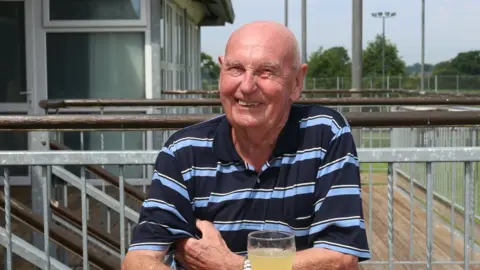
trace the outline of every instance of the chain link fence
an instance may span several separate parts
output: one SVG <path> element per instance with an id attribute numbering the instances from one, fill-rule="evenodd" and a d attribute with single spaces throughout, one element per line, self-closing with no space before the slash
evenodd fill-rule
<path id="1" fill-rule="evenodd" d="M 448 76 L 429 75 L 425 77 L 424 88 L 425 91 L 441 92 L 480 92 L 480 75 L 476 76 L 454 75 Z M 387 76 L 384 78 L 381 76 L 372 76 L 363 78 L 362 87 L 364 89 L 421 89 L 421 77 L 417 76 L 405 76 L 400 75 L 396 76 Z M 306 89 L 350 89 L 352 85 L 350 77 L 322 77 L 320 78 L 307 78 L 307 82 Z M 204 90 L 214 90 L 218 89 L 218 80 L 204 80 L 202 84 Z"/>

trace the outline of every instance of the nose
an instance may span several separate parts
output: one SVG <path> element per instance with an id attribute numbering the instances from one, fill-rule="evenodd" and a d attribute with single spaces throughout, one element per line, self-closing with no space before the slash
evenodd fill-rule
<path id="1" fill-rule="evenodd" d="M 250 71 L 244 72 L 242 82 L 240 86 L 240 90 L 245 94 L 247 94 L 255 92 L 257 89 L 257 84 L 256 77 L 254 73 Z"/>

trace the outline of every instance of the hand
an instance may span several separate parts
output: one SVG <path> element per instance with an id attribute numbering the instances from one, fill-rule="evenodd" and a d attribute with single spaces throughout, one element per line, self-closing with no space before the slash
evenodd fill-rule
<path id="1" fill-rule="evenodd" d="M 230 251 L 222 237 L 219 231 L 215 228 L 213 224 L 207 221 L 198 220 L 196 224 L 202 234 L 202 239 L 198 240 L 193 238 L 184 239 L 177 242 L 176 245 L 175 258 L 186 267 L 193 270 L 228 269 L 237 270 L 242 269 L 243 263 L 243 257 L 235 254 Z"/>

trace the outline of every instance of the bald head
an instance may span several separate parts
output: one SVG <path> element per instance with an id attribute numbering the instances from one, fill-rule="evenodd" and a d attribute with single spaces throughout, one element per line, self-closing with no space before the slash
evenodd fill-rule
<path id="1" fill-rule="evenodd" d="M 225 56 L 227 56 L 230 50 L 235 48 L 237 44 L 244 43 L 250 43 L 253 45 L 264 46 L 273 50 L 277 50 L 283 57 L 282 62 L 288 63 L 292 67 L 295 69 L 299 69 L 301 63 L 298 43 L 293 33 L 285 26 L 276 22 L 268 21 L 255 21 L 241 27 L 232 33 L 227 43 L 225 51 Z"/>

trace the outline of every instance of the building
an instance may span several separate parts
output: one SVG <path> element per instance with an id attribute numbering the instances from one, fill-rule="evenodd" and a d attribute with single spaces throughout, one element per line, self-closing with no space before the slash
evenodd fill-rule
<path id="1" fill-rule="evenodd" d="M 36 115 L 45 113 L 38 107 L 39 100 L 50 99 L 79 98 L 158 98 L 164 89 L 188 89 L 201 88 L 200 58 L 201 28 L 207 26 L 220 26 L 234 21 L 234 14 L 230 0 L 45 0 L 0 0 L 0 114 L 32 114 Z M 41 133 L 12 133 L 0 132 L 0 150 L 37 150 L 43 147 L 40 143 Z M 11 176 L 18 177 L 14 184 L 29 183 L 27 168 L 12 168 Z M 120 140 L 107 140 L 118 145 Z M 78 137 L 70 140 L 78 141 Z"/>

